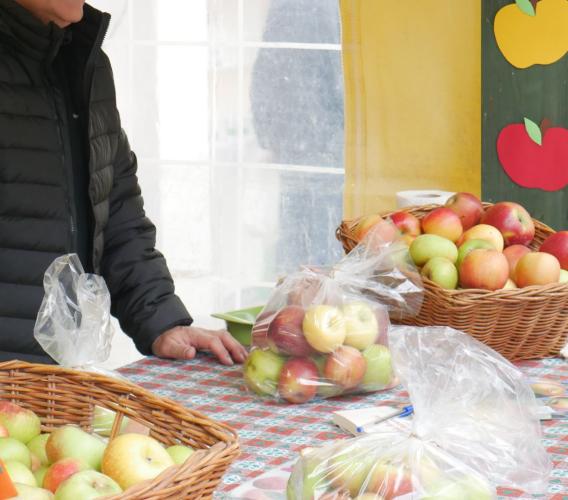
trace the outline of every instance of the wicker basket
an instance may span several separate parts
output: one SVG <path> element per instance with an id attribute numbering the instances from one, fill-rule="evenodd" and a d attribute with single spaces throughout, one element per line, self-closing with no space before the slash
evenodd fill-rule
<path id="1" fill-rule="evenodd" d="M 543 286 L 534 286 L 511 290 L 500 290 L 492 292 L 477 289 L 445 290 L 424 277 L 424 300 L 419 315 L 413 318 L 406 318 L 400 323 L 419 326 L 442 325 L 449 326 L 466 332 L 495 350 L 511 361 L 527 359 L 538 359 L 557 355 L 565 345 L 568 337 L 568 283 Z M 358 244 L 353 232 L 360 218 L 349 221 L 344 221 L 335 234 L 347 253 Z M 530 248 L 537 249 L 546 238 L 555 231 L 541 222 L 535 220 L 536 234 Z M 439 206 L 430 205 L 403 209 L 420 218 Z M 484 204 L 486 208 L 492 205 Z"/>
<path id="2" fill-rule="evenodd" d="M 178 443 L 188 445 L 198 449 L 183 465 L 170 467 L 155 479 L 133 486 L 121 494 L 106 498 L 110 500 L 206 499 L 211 497 L 223 474 L 239 453 L 237 434 L 227 426 L 213 421 L 170 400 L 158 397 L 134 384 L 102 375 L 72 370 L 54 366 L 31 364 L 18 361 L 0 363 L 0 400 L 8 400 L 34 411 L 42 420 L 42 432 L 50 432 L 61 425 L 75 424 L 90 432 L 94 406 L 98 405 L 116 411 L 118 416 L 115 420 L 110 439 L 116 435 L 124 415 L 150 428 L 150 435 L 167 446 Z"/>

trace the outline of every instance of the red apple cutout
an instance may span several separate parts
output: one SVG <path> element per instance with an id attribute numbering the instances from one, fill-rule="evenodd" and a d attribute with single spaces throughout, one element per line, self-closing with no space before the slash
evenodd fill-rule
<path id="1" fill-rule="evenodd" d="M 448 199 L 445 206 L 455 212 L 460 218 L 464 231 L 466 231 L 479 223 L 483 212 L 483 206 L 480 200 L 473 194 L 464 192 L 459 192 Z"/>
<path id="2" fill-rule="evenodd" d="M 517 203 L 511 202 L 500 202 L 487 209 L 482 219 L 482 223 L 495 227 L 501 232 L 506 247 L 518 244 L 526 246 L 532 241 L 535 235 L 535 228 L 534 223 L 530 215 L 525 208 Z"/>
<path id="3" fill-rule="evenodd" d="M 512 124 L 507 126 L 500 132 L 497 142 L 497 151 L 499 160 L 506 173 L 514 182 L 523 187 L 530 188 L 536 188 L 548 191 L 559 191 L 568 185 L 568 129 L 557 127 L 549 128 L 542 133 L 538 125 L 525 117 L 525 124 Z"/>
<path id="4" fill-rule="evenodd" d="M 271 350 L 278 354 L 285 354 L 298 357 L 307 357 L 315 352 L 304 336 L 302 324 L 304 320 L 305 310 L 299 306 L 287 306 L 279 311 L 270 323 L 268 330 L 268 344 Z"/>
<path id="5" fill-rule="evenodd" d="M 562 269 L 568 271 L 568 231 L 561 231 L 548 237 L 541 246 L 540 251 L 554 255 L 559 261 Z"/>

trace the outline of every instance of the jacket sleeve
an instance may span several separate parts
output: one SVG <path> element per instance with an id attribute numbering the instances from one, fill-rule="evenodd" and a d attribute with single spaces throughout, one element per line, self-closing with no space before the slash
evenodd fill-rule
<path id="1" fill-rule="evenodd" d="M 181 301 L 174 293 L 174 285 L 164 257 L 155 247 L 156 239 L 156 228 L 145 215 L 141 193 L 136 174 L 137 164 L 135 155 L 131 150 L 125 133 L 121 131 L 114 169 L 114 180 L 109 202 L 109 218 L 104 234 L 105 242 L 101 265 L 102 272 L 111 293 L 113 315 L 117 317 L 124 332 L 132 337 L 138 350 L 144 354 L 151 354 L 151 347 L 154 340 L 167 330 L 175 326 L 192 324 L 192 319 Z"/>

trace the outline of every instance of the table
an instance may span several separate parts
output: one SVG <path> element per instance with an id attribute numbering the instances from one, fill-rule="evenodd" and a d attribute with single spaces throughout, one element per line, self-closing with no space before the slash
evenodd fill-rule
<path id="1" fill-rule="evenodd" d="M 132 381 L 162 396 L 173 399 L 190 408 L 202 412 L 219 421 L 227 423 L 238 431 L 242 453 L 226 474 L 215 496 L 216 500 L 230 498 L 230 492 L 240 484 L 262 474 L 265 470 L 277 467 L 295 458 L 299 449 L 308 446 L 319 446 L 327 441 L 348 436 L 331 424 L 331 413 L 339 409 L 354 409 L 380 401 L 386 404 L 399 404 L 407 399 L 407 393 L 396 389 L 371 395 L 353 396 L 298 405 L 287 405 L 260 398 L 245 391 L 240 366 L 226 367 L 218 364 L 209 356 L 201 355 L 193 361 L 175 362 L 151 358 L 146 358 L 123 368 L 119 371 Z M 554 470 L 550 479 L 547 498 L 554 500 L 568 500 L 568 421 L 556 421 L 543 422 L 544 443 L 554 464 Z M 568 362 L 559 358 L 519 363 L 519 367 L 531 378 L 547 378 L 568 385 Z M 499 490 L 499 498 L 531 498 L 516 490 Z"/>

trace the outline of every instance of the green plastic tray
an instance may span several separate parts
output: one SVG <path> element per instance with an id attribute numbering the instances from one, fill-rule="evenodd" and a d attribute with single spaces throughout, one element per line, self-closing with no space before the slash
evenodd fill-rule
<path id="1" fill-rule="evenodd" d="M 216 313 L 212 314 L 213 317 L 224 320 L 227 326 L 227 330 L 244 346 L 250 346 L 252 328 L 258 315 L 262 310 L 264 306 L 257 306 L 223 313 Z"/>

